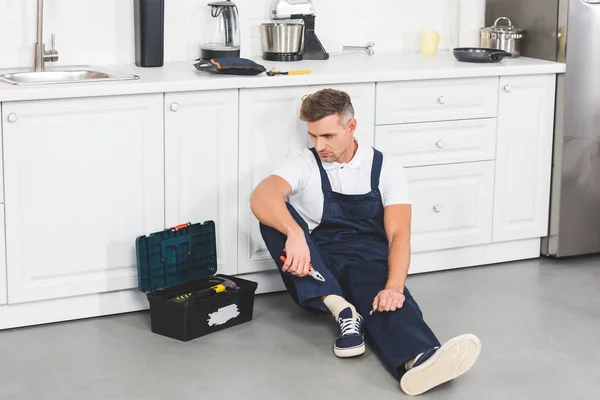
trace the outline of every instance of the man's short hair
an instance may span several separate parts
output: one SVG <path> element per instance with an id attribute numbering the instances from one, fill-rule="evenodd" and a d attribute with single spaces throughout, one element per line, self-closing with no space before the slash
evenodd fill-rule
<path id="1" fill-rule="evenodd" d="M 300 113 L 300 119 L 307 122 L 315 122 L 330 115 L 339 114 L 341 125 L 346 125 L 354 116 L 354 109 L 349 95 L 343 91 L 331 89 L 323 89 L 305 97 L 302 103 Z"/>

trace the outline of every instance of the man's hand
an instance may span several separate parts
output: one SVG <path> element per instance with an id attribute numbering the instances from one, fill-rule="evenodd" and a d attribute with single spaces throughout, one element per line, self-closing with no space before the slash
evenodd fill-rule
<path id="1" fill-rule="evenodd" d="M 386 311 L 395 311 L 398 309 L 402 308 L 405 298 L 404 294 L 400 291 L 392 288 L 388 288 L 383 290 L 378 293 L 373 302 L 373 310 L 376 310 L 380 312 Z"/>
<path id="2" fill-rule="evenodd" d="M 311 257 L 310 259 L 310 251 L 307 244 L 306 239 L 302 230 L 297 233 L 288 235 L 286 243 L 286 248 L 282 251 L 286 254 L 280 258 L 284 263 L 282 271 L 291 273 L 299 277 L 303 277 L 309 275 Z"/>

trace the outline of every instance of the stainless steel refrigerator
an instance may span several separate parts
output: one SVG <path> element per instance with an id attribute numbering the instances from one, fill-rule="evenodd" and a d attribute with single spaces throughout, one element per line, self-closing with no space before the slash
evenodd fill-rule
<path id="1" fill-rule="evenodd" d="M 522 56 L 539 58 L 553 61 L 566 62 L 568 71 L 557 79 L 557 95 L 549 229 L 548 236 L 542 240 L 541 254 L 556 257 L 561 257 L 600 253 L 600 0 L 486 0 L 486 26 L 491 26 L 496 18 L 503 16 L 509 18 L 516 27 L 525 29 Z"/>

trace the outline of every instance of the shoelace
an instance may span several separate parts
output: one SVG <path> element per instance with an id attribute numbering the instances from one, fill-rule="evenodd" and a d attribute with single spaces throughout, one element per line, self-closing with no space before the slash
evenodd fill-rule
<path id="1" fill-rule="evenodd" d="M 339 318 L 339 322 L 341 329 L 341 336 L 345 336 L 353 334 L 360 334 L 360 325 L 359 318 L 349 318 L 345 319 Z"/>

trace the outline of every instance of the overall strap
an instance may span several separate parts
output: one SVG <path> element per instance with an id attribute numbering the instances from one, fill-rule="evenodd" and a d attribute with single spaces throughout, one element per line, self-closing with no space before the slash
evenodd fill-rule
<path id="1" fill-rule="evenodd" d="M 373 157 L 373 161 L 371 173 L 371 191 L 378 191 L 381 170 L 382 168 L 383 154 L 379 151 L 373 148 L 374 153 Z"/>
<path id="2" fill-rule="evenodd" d="M 321 181 L 323 194 L 330 192 L 332 192 L 332 188 L 329 179 L 316 150 L 314 148 L 310 148 L 310 150 L 313 154 L 316 160 L 320 173 L 321 177 Z"/>

